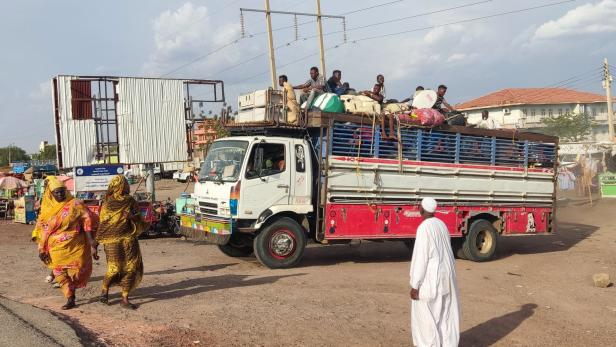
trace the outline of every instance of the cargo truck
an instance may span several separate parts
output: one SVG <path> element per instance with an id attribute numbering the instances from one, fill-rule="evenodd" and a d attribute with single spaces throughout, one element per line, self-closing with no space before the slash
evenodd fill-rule
<path id="1" fill-rule="evenodd" d="M 231 136 L 213 142 L 202 165 L 192 198 L 195 212 L 181 214 L 182 232 L 187 236 L 216 243 L 222 252 L 233 257 L 255 255 L 262 264 L 270 268 L 284 268 L 294 266 L 300 261 L 309 240 L 319 244 L 349 243 L 358 240 L 399 240 L 411 246 L 421 219 L 419 212 L 419 200 L 430 195 L 440 203 L 436 215 L 445 222 L 451 234 L 454 251 L 460 257 L 475 261 L 486 261 L 493 258 L 500 238 L 505 236 L 548 234 L 554 232 L 555 190 L 558 141 L 556 137 L 510 130 L 490 130 L 444 125 L 434 128 L 398 125 L 396 129 L 399 141 L 381 138 L 378 122 L 365 116 L 319 112 L 311 112 L 302 127 L 285 126 L 282 121 L 256 125 L 242 124 L 230 128 Z"/>

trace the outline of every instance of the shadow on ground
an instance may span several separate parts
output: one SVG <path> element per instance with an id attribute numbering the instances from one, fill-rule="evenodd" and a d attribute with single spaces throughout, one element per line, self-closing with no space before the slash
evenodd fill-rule
<path id="1" fill-rule="evenodd" d="M 519 310 L 505 314 L 505 315 L 491 319 L 461 333 L 459 346 L 489 346 L 493 345 L 505 337 L 517 328 L 527 319 L 533 315 L 537 305 L 533 303 L 522 305 Z"/>
<path id="2" fill-rule="evenodd" d="M 281 279 L 286 278 L 306 275 L 303 273 L 298 274 L 293 274 L 277 276 L 270 276 L 249 278 L 249 275 L 243 275 L 227 274 L 218 276 L 204 277 L 193 279 L 189 279 L 166 285 L 157 285 L 146 287 L 136 289 L 131 298 L 139 303 L 140 305 L 157 301 L 184 297 L 212 291 L 243 287 L 263 285 L 275 283 Z"/>
<path id="3" fill-rule="evenodd" d="M 317 245 L 307 248 L 299 267 L 322 266 L 334 265 L 347 262 L 360 263 L 377 263 L 400 262 L 408 262 L 411 258 L 411 250 L 400 241 L 373 242 L 367 241 L 358 246 L 340 245 L 321 246 Z"/>
<path id="4" fill-rule="evenodd" d="M 504 258 L 516 254 L 536 254 L 558 252 L 566 251 L 573 247 L 590 236 L 599 229 L 597 226 L 583 224 L 563 222 L 557 222 L 556 233 L 552 235 L 524 235 L 512 237 L 503 237 L 499 238 L 499 244 L 497 250 L 497 258 Z"/>
<path id="5" fill-rule="evenodd" d="M 179 269 L 174 266 L 170 269 L 155 271 L 146 271 L 144 276 L 159 275 L 164 275 L 180 273 L 189 272 L 202 272 L 215 271 L 223 269 L 232 266 L 239 264 L 237 263 L 229 263 L 225 264 L 219 264 L 199 266 L 196 267 Z M 103 279 L 103 276 L 95 276 L 90 279 L 89 282 L 99 281 Z"/>

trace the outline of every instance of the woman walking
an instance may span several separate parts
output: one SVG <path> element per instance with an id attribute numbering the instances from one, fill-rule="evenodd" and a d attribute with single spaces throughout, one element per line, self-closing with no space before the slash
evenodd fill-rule
<path id="1" fill-rule="evenodd" d="M 118 284 L 121 288 L 122 299 L 121 304 L 122 308 L 136 309 L 135 305 L 131 304 L 129 300 L 129 293 L 137 287 L 143 277 L 143 265 L 137 236 L 148 226 L 140 217 L 137 203 L 130 193 L 130 186 L 124 176 L 118 175 L 112 179 L 102 204 L 100 216 L 100 224 L 97 234 L 97 241 L 103 245 L 107 261 L 107 271 L 103 280 L 100 302 L 108 305 L 108 294 L 110 286 Z"/>
<path id="2" fill-rule="evenodd" d="M 47 179 L 47 184 L 41 204 L 41 211 L 35 229 L 32 234 L 33 238 L 38 244 L 39 257 L 52 271 L 56 282 L 60 287 L 68 302 L 61 308 L 67 310 L 75 307 L 75 295 L 76 289 L 85 287 L 92 271 L 92 257 L 98 260 L 97 244 L 92 235 L 95 230 L 97 219 L 80 200 L 74 199 L 62 182 L 50 175 Z"/>

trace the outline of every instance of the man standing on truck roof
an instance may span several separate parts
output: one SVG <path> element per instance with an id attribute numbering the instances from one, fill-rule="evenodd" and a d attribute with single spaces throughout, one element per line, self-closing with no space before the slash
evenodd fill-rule
<path id="1" fill-rule="evenodd" d="M 287 117 L 287 122 L 290 124 L 297 124 L 299 113 L 300 108 L 297 102 L 296 96 L 292 86 L 288 83 L 288 79 L 286 75 L 280 75 L 279 78 L 279 84 L 283 89 L 286 97 Z"/>
<path id="2" fill-rule="evenodd" d="M 310 77 L 304 84 L 292 87 L 295 89 L 300 89 L 303 91 L 300 95 L 300 104 L 306 103 L 306 112 L 307 112 L 314 98 L 323 93 L 327 91 L 327 85 L 323 76 L 319 72 L 318 67 L 312 67 L 310 70 Z"/>
<path id="3" fill-rule="evenodd" d="M 423 221 L 418 228 L 413 251 L 410 271 L 411 297 L 411 328 L 413 343 L 417 347 L 430 346 L 458 346 L 459 340 L 459 318 L 460 312 L 456 279 L 455 262 L 451 246 L 449 232 L 444 222 L 434 216 L 437 206 L 436 199 L 426 197 L 421 202 L 420 211 Z"/>

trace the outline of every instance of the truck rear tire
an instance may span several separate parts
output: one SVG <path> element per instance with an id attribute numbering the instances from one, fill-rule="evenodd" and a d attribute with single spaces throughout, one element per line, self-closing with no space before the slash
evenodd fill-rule
<path id="1" fill-rule="evenodd" d="M 492 223 L 484 219 L 480 219 L 473 222 L 470 227 L 469 231 L 462 246 L 462 250 L 467 259 L 477 262 L 482 262 L 491 260 L 495 253 L 497 244 L 498 234 Z"/>
<path id="2" fill-rule="evenodd" d="M 254 241 L 254 251 L 257 258 L 262 264 L 271 269 L 280 268 L 288 268 L 297 264 L 301 259 L 303 255 L 307 241 L 306 234 L 303 228 L 294 220 L 287 217 L 283 217 L 264 228 L 256 237 Z"/>
<path id="3" fill-rule="evenodd" d="M 247 257 L 253 254 L 253 244 L 251 239 L 246 235 L 241 235 L 233 234 L 230 239 L 228 243 L 223 245 L 218 245 L 219 250 L 226 255 L 232 257 Z"/>

